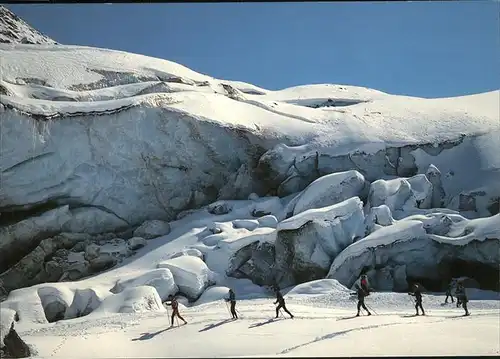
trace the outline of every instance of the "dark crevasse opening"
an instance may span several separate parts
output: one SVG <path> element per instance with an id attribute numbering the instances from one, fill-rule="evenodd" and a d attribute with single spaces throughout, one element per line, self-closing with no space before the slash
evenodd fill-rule
<path id="1" fill-rule="evenodd" d="M 500 291 L 500 268 L 491 266 L 478 262 L 455 259 L 455 260 L 448 262 L 450 274 L 451 278 L 468 277 L 474 279 L 479 284 L 479 288 L 485 290 Z"/>
<path id="2" fill-rule="evenodd" d="M 474 261 L 467 261 L 459 259 L 443 260 L 438 264 L 439 278 L 411 277 L 406 278 L 410 287 L 413 283 L 420 283 L 427 291 L 441 292 L 445 291 L 448 284 L 451 280 L 463 277 L 471 279 L 466 282 L 466 287 L 475 286 L 483 290 L 500 291 L 500 268 Z"/>
<path id="3" fill-rule="evenodd" d="M 11 225 L 21 221 L 28 218 L 33 217 L 39 216 L 44 213 L 57 208 L 61 205 L 56 201 L 52 201 L 48 201 L 38 205 L 36 205 L 29 209 L 20 209 L 8 211 L 2 211 L 0 218 L 0 227 Z"/>

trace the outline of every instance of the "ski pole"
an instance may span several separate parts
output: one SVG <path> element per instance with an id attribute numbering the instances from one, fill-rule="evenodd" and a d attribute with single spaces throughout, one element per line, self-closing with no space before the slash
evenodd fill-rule
<path id="1" fill-rule="evenodd" d="M 230 310 L 229 305 L 227 301 L 225 301 L 226 307 L 230 315 L 232 316 L 232 314 Z"/>
<path id="2" fill-rule="evenodd" d="M 377 312 L 373 310 L 373 308 L 366 304 L 365 304 L 374 314 L 378 315 L 378 313 Z"/>

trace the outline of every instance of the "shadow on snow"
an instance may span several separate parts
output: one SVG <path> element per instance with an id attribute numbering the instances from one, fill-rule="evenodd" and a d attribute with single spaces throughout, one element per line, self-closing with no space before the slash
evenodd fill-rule
<path id="1" fill-rule="evenodd" d="M 199 330 L 199 332 L 202 332 L 207 331 L 213 329 L 217 327 L 233 321 L 235 320 L 231 319 L 227 319 L 220 322 L 213 324 L 208 325 L 204 328 Z"/>

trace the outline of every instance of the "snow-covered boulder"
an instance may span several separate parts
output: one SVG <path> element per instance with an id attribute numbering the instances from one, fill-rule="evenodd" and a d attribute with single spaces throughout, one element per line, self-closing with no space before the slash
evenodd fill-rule
<path id="1" fill-rule="evenodd" d="M 195 248 L 186 248 L 181 251 L 173 254 L 168 258 L 171 259 L 176 258 L 182 256 L 194 256 L 199 258 L 202 260 L 204 260 L 204 254 L 199 250 Z"/>
<path id="2" fill-rule="evenodd" d="M 195 300 L 202 294 L 205 289 L 213 283 L 212 281 L 213 275 L 211 271 L 204 262 L 200 258 L 192 256 L 182 256 L 164 261 L 158 264 L 158 268 L 168 268 L 172 273 L 175 283 L 178 287 L 180 292 L 185 295 L 191 300 Z"/>
<path id="3" fill-rule="evenodd" d="M 431 234 L 436 231 L 435 226 L 429 224 L 436 223 L 437 215 L 430 215 L 426 216 L 416 215 L 379 229 L 366 237 L 352 244 L 341 252 L 335 259 L 332 264 L 327 277 L 336 279 L 349 288 L 364 270 L 368 269 L 376 288 L 380 290 L 406 290 L 405 285 L 414 278 L 427 281 L 427 285 L 434 286 L 436 290 L 442 290 L 441 286 L 451 277 L 454 266 L 460 263 L 478 276 L 471 268 L 478 267 L 484 272 L 490 271 L 492 277 L 498 276 L 498 266 L 500 262 L 498 255 L 498 250 L 500 243 L 500 215 L 472 220 L 468 220 L 457 215 L 450 217 L 451 223 L 446 231 L 446 235 Z M 480 275 L 484 281 L 483 285 L 487 287 L 492 285 L 489 276 Z"/>
<path id="4" fill-rule="evenodd" d="M 46 318 L 48 322 L 54 322 L 59 320 L 64 319 L 65 313 L 68 308 L 71 304 L 73 300 L 73 292 L 69 289 L 63 287 L 49 286 L 38 288 L 37 292 L 40 298 Z"/>
<path id="5" fill-rule="evenodd" d="M 99 289 L 88 288 L 86 289 L 75 289 L 73 300 L 71 304 L 66 310 L 64 315 L 64 319 L 69 319 L 81 317 L 86 316 L 99 307 L 107 295 L 104 291 Z"/>
<path id="6" fill-rule="evenodd" d="M 337 280 L 331 279 L 320 279 L 299 284 L 295 286 L 286 293 L 287 297 L 299 296 L 308 295 L 318 295 L 331 294 L 335 292 L 339 292 L 350 293 L 350 290 L 341 284 Z"/>
<path id="7" fill-rule="evenodd" d="M 259 221 L 257 220 L 242 219 L 240 220 L 233 220 L 232 223 L 234 228 L 242 228 L 252 231 L 259 227 Z"/>
<path id="8" fill-rule="evenodd" d="M 393 224 L 395 221 L 392 216 L 390 208 L 386 205 L 382 205 L 370 208 L 368 213 L 366 216 L 365 221 L 368 234 L 371 233 L 382 226 L 387 226 Z"/>
<path id="9" fill-rule="evenodd" d="M 118 280 L 115 286 L 110 291 L 114 293 L 119 293 L 128 288 L 143 286 L 150 286 L 155 288 L 161 300 L 165 302 L 169 295 L 173 295 L 177 293 L 179 289 L 175 282 L 171 271 L 166 268 L 158 268 L 133 277 Z"/>
<path id="10" fill-rule="evenodd" d="M 433 191 L 433 185 L 424 174 L 420 174 L 414 176 L 407 179 L 411 187 L 413 195 L 415 198 L 417 207 L 423 209 L 427 209 L 431 208 L 432 203 Z"/>
<path id="11" fill-rule="evenodd" d="M 279 223 L 277 237 L 275 244 L 275 273 L 278 282 L 281 287 L 323 278 L 327 274 L 333 260 L 343 249 L 347 247 L 357 239 L 363 237 L 365 230 L 363 208 L 363 204 L 358 197 L 354 197 L 340 203 L 326 207 L 308 210 Z"/>
<path id="12" fill-rule="evenodd" d="M 101 315 L 104 313 L 130 313 L 153 312 L 165 312 L 166 310 L 162 304 L 162 302 L 155 288 L 148 286 L 141 286 L 128 288 L 119 293 L 107 296 L 102 302 L 98 308 L 93 311 L 90 315 Z"/>
<path id="13" fill-rule="evenodd" d="M 199 298 L 194 304 L 197 305 L 204 304 L 212 302 L 214 302 L 228 298 L 229 294 L 228 295 L 229 289 L 230 288 L 223 286 L 214 286 L 207 288 Z"/>
<path id="14" fill-rule="evenodd" d="M 136 237 L 141 237 L 147 239 L 151 239 L 165 235 L 169 234 L 171 229 L 169 223 L 159 220 L 147 220 L 132 233 Z"/>
<path id="15" fill-rule="evenodd" d="M 129 239 L 128 240 L 127 242 L 129 249 L 134 250 L 140 249 L 140 248 L 144 247 L 147 243 L 146 239 L 145 239 L 141 237 L 133 237 Z"/>
<path id="16" fill-rule="evenodd" d="M 377 207 L 386 204 L 393 214 L 403 218 L 406 212 L 412 212 L 417 208 L 426 209 L 430 208 L 432 203 L 433 189 L 432 183 L 428 180 L 426 176 L 422 174 L 407 178 L 400 178 L 389 180 L 379 180 L 375 181 L 371 184 L 368 199 L 368 207 Z"/>
<path id="17" fill-rule="evenodd" d="M 259 218 L 258 217 L 258 222 L 260 227 L 265 227 L 276 228 L 278 224 L 278 219 L 273 215 L 267 215 Z"/>
<path id="18" fill-rule="evenodd" d="M 71 219 L 71 213 L 68 206 L 63 206 L 58 208 L 48 211 L 37 217 L 32 217 L 11 225 L 0 228 L 0 273 L 4 271 L 23 257 L 29 253 L 31 248 L 36 247 L 41 240 L 56 234 L 62 231 L 63 225 Z"/>
<path id="19" fill-rule="evenodd" d="M 325 207 L 339 203 L 352 197 L 358 197 L 362 198 L 366 196 L 368 191 L 368 186 L 362 174 L 354 170 L 336 173 L 323 176 L 319 178 L 306 187 L 299 196 L 293 210 L 293 215 L 296 215 L 309 209 Z"/>
<path id="20" fill-rule="evenodd" d="M 441 177 L 441 173 L 437 167 L 432 164 L 430 164 L 425 174 L 427 178 L 432 185 L 431 208 L 440 208 L 444 206 L 444 202 L 446 194 L 444 190 Z"/>

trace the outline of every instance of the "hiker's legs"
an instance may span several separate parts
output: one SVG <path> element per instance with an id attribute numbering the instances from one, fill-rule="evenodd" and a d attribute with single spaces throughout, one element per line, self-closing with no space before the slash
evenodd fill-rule
<path id="1" fill-rule="evenodd" d="M 279 304 L 276 308 L 276 318 L 278 318 L 279 314 L 279 310 L 283 307 L 282 304 Z"/>
<path id="2" fill-rule="evenodd" d="M 294 317 L 293 316 L 288 310 L 285 305 L 283 305 L 283 309 L 286 313 L 290 315 L 290 317 Z"/>
<path id="3" fill-rule="evenodd" d="M 238 318 L 235 308 L 236 303 L 235 301 L 231 301 L 230 308 L 231 313 L 233 317 L 234 318 Z"/>

